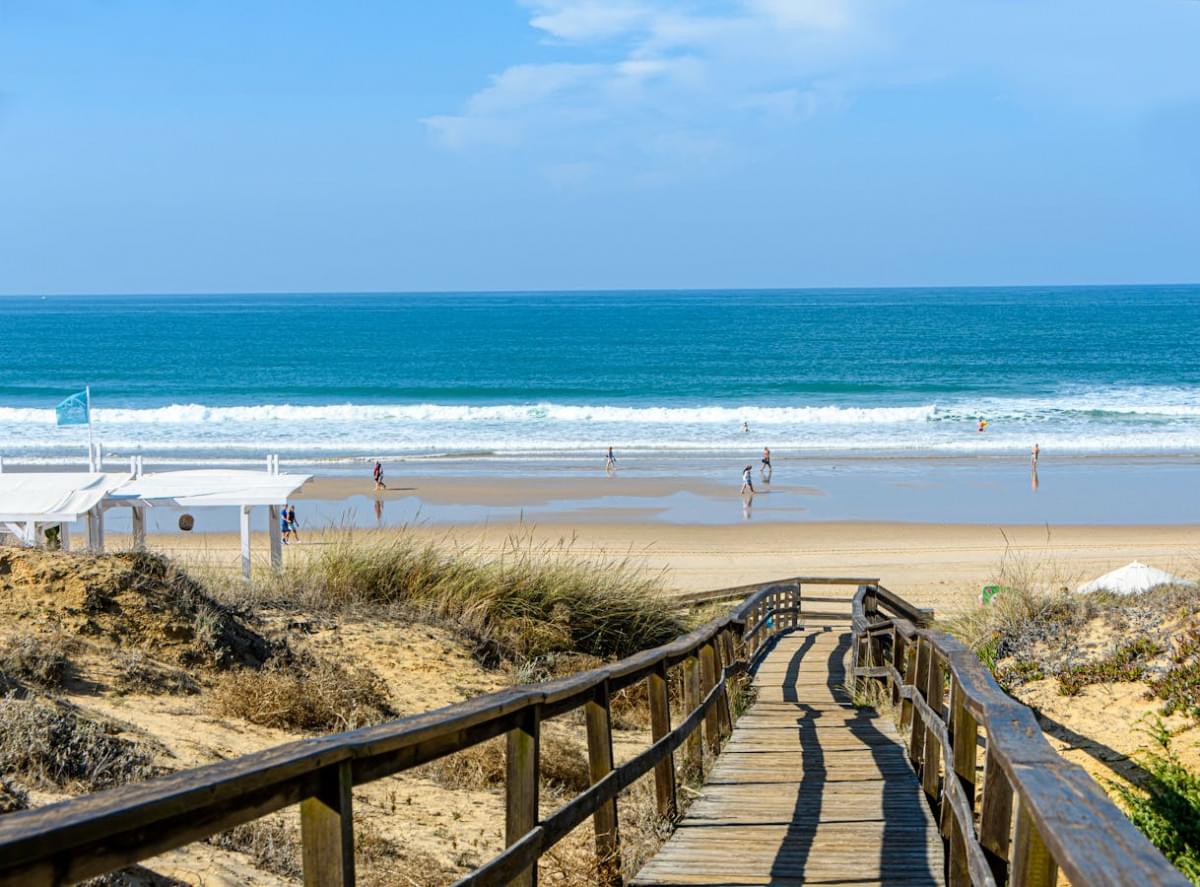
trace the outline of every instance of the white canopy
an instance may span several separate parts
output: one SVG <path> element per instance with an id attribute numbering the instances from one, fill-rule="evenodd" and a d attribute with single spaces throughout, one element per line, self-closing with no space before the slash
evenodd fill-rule
<path id="1" fill-rule="evenodd" d="M 1117 594 L 1128 595 L 1141 593 L 1163 585 L 1178 585 L 1191 586 L 1196 584 L 1159 569 L 1136 561 L 1081 585 L 1076 590 L 1081 593 L 1090 593 L 1102 590 Z"/>
<path id="2" fill-rule="evenodd" d="M 29 472 L 9 473 L 0 473 L 0 522 L 24 523 L 29 521 L 52 523 L 76 521 L 97 505 L 113 490 L 125 483 L 130 478 L 129 474 L 65 472 Z"/>
<path id="3" fill-rule="evenodd" d="M 135 504 L 185 507 L 278 505 L 285 502 L 309 480 L 312 476 L 295 474 L 275 474 L 261 471 L 226 469 L 197 469 L 150 473 L 128 481 L 113 492 L 106 501 L 113 504 Z"/>

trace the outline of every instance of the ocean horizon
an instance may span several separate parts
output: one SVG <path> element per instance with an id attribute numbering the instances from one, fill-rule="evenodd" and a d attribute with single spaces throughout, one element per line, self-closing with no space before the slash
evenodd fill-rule
<path id="1" fill-rule="evenodd" d="M 778 452 L 953 456 L 1026 453 L 1035 442 L 1048 454 L 1194 453 L 1200 450 L 1200 360 L 1190 336 L 1200 328 L 1200 285 L 1113 286 L 764 290 L 253 294 L 193 296 L 7 296 L 0 300 L 0 455 L 16 463 L 53 464 L 80 459 L 82 430 L 54 426 L 54 405 L 86 384 L 91 386 L 96 434 L 111 453 L 141 452 L 188 462 L 255 460 L 270 450 L 291 459 L 340 460 L 450 456 L 521 458 L 592 456 L 610 445 L 625 453 L 719 455 L 767 446 Z"/>

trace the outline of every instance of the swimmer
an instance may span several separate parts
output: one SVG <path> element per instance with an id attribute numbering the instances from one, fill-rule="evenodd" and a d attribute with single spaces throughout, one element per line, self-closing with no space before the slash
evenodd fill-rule
<path id="1" fill-rule="evenodd" d="M 742 427 L 741 429 L 743 433 L 749 433 L 748 421 L 743 420 Z"/>

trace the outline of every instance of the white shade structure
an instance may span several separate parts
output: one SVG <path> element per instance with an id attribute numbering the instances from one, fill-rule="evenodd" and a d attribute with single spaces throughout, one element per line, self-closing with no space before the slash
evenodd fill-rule
<path id="1" fill-rule="evenodd" d="M 1101 591 L 1125 595 L 1137 594 L 1165 585 L 1173 585 L 1194 586 L 1194 583 L 1138 561 L 1134 562 L 1110 572 L 1079 586 L 1076 592 L 1083 593 L 1091 593 Z"/>
<path id="2" fill-rule="evenodd" d="M 89 549 L 102 552 L 104 546 L 104 511 L 114 507 L 131 507 L 134 548 L 145 547 L 145 508 L 179 508 L 234 507 L 239 508 L 242 570 L 248 580 L 250 573 L 250 514 L 253 507 L 267 507 L 271 565 L 277 569 L 282 563 L 280 507 L 311 479 L 310 475 L 279 473 L 277 456 L 268 458 L 269 470 L 207 469 L 183 470 L 141 474 L 141 459 L 135 456 L 131 463 L 135 473 L 124 474 L 67 472 L 38 472 L 0 473 L 0 526 L 6 527 L 23 545 L 34 546 L 41 544 L 40 530 L 46 526 L 59 526 L 64 549 L 69 547 L 69 523 L 87 517 Z"/>
<path id="3" fill-rule="evenodd" d="M 65 472 L 23 472 L 19 473 L 0 473 L 0 522 L 25 545 L 38 545 L 40 529 L 49 526 L 61 526 L 61 542 L 66 549 L 70 546 L 68 524 L 86 518 L 88 522 L 89 547 L 97 551 L 103 547 L 103 502 L 108 495 L 131 479 L 129 474 Z"/>
<path id="4" fill-rule="evenodd" d="M 133 527 L 135 548 L 144 544 L 144 509 L 159 507 L 194 508 L 209 507 L 238 507 L 240 515 L 242 569 L 246 579 L 250 577 L 250 514 L 253 507 L 267 506 L 271 565 L 277 568 L 282 564 L 282 551 L 279 508 L 311 479 L 310 475 L 231 469 L 195 469 L 150 473 L 133 478 L 105 497 L 104 507 L 127 506 L 133 508 Z"/>

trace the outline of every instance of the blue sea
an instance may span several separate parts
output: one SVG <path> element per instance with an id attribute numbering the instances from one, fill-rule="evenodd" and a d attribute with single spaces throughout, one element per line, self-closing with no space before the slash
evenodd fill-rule
<path id="1" fill-rule="evenodd" d="M 1117 286 L 1109 287 L 740 291 L 0 297 L 0 454 L 17 463 L 80 461 L 86 435 L 81 428 L 56 428 L 53 407 L 63 397 L 91 385 L 96 433 L 111 453 L 141 452 L 186 462 L 255 460 L 270 450 L 291 459 L 351 461 L 373 458 L 568 458 L 616 446 L 620 452 L 717 454 L 767 445 L 777 452 L 935 455 L 1026 453 L 1035 441 L 1047 453 L 1190 453 L 1200 451 L 1200 286 Z"/>

